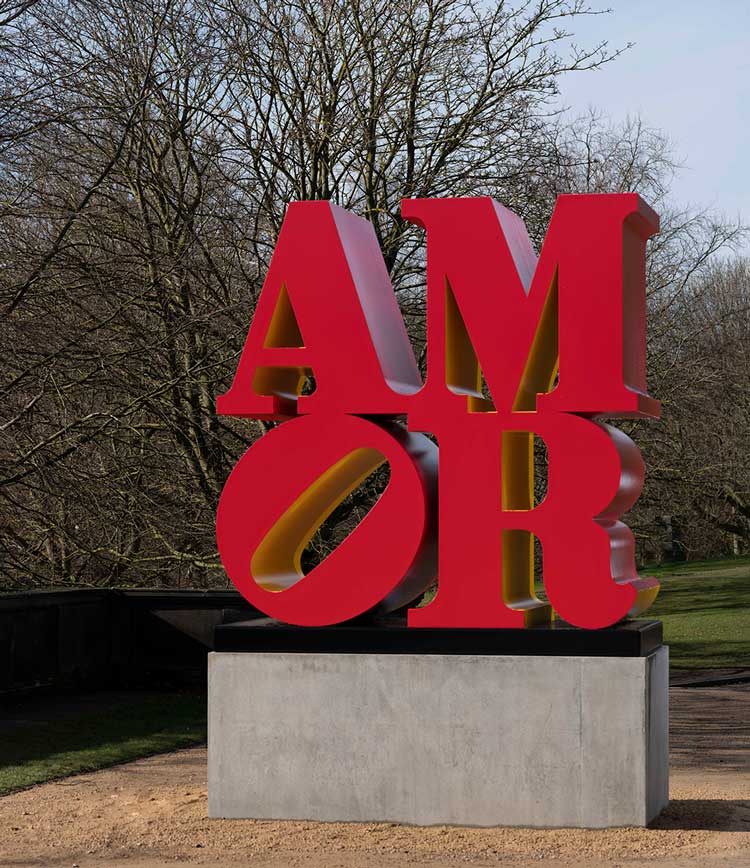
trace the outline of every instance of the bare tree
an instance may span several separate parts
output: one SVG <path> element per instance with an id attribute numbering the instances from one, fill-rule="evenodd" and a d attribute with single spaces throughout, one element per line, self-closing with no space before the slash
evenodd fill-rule
<path id="1" fill-rule="evenodd" d="M 231 0 L 19 0 L 0 4 L 0 355 L 3 405 L 0 487 L 3 567 L 0 586 L 145 583 L 202 585 L 224 581 L 213 539 L 214 512 L 222 484 L 239 455 L 263 431 L 262 425 L 216 417 L 214 399 L 230 382 L 288 200 L 327 197 L 373 221 L 418 352 L 424 337 L 423 237 L 399 216 L 401 197 L 492 194 L 522 215 L 538 240 L 559 191 L 639 188 L 651 200 L 666 196 L 670 162 L 663 140 L 638 125 L 615 131 L 598 122 L 566 126 L 553 101 L 561 74 L 594 68 L 615 56 L 602 44 L 582 51 L 571 47 L 570 29 L 587 10 L 582 0 L 544 0 L 484 3 L 465 0 L 313 0 L 279 5 Z M 656 392 L 681 389 L 673 373 L 684 369 L 672 343 L 687 325 L 682 311 L 713 252 L 732 240 L 734 229 L 705 215 L 675 213 L 651 257 Z M 382 473 L 345 503 L 312 546 L 310 558 L 320 557 L 360 518 L 387 477 Z M 701 510 L 717 506 L 708 483 Z M 646 532 L 654 523 L 651 506 L 642 520 Z"/>
<path id="2" fill-rule="evenodd" d="M 420 241 L 399 216 L 400 197 L 499 190 L 521 204 L 530 179 L 555 160 L 547 106 L 561 72 L 593 67 L 609 58 L 603 45 L 584 52 L 571 50 L 562 25 L 585 11 L 578 0 L 489 5 L 455 0 L 291 3 L 284 5 L 186 0 L 42 0 L 4 5 L 0 26 L 1 67 L 0 214 L 3 398 L 3 536 L 7 583 L 203 582 L 223 579 L 213 543 L 213 512 L 224 479 L 239 453 L 261 429 L 216 417 L 213 397 L 230 378 L 288 200 L 329 197 L 373 220 L 416 335 L 421 334 Z"/>
<path id="3" fill-rule="evenodd" d="M 746 259 L 738 258 L 719 261 L 690 283 L 675 318 L 670 363 L 665 377 L 671 386 L 664 428 L 654 440 L 651 451 L 660 475 L 660 494 L 679 530 L 678 549 L 682 556 L 746 553 L 750 548 L 750 473 L 746 458 L 750 412 L 750 392 L 747 386 L 750 369 L 750 265 Z"/>

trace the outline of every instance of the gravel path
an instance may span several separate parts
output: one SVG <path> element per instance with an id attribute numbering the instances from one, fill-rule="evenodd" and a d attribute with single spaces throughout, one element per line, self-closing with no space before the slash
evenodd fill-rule
<path id="1" fill-rule="evenodd" d="M 391 868 L 408 865 L 448 868 L 465 865 L 486 866 L 509 865 L 524 868 L 534 865 L 636 868 L 642 866 L 720 868 L 750 866 L 750 685 L 707 689 L 679 688 L 671 690 L 672 716 L 671 805 L 651 829 L 579 830 L 478 829 L 441 827 L 419 828 L 388 824 L 324 824 L 304 822 L 206 820 L 206 749 L 190 749 L 44 785 L 0 799 L 0 866 L 147 868 L 179 864 L 210 866 L 341 868 Z"/>

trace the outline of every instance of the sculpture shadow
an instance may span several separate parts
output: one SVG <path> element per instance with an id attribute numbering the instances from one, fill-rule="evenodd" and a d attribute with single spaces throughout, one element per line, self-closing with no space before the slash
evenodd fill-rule
<path id="1" fill-rule="evenodd" d="M 660 816 L 648 826 L 653 829 L 672 830 L 702 830 L 735 832 L 750 831 L 750 799 L 673 799 Z"/>
<path id="2" fill-rule="evenodd" d="M 672 769 L 691 769 L 703 772 L 718 772 L 722 773 L 745 772 L 749 769 L 748 758 L 750 754 L 750 688 L 746 685 L 701 689 L 682 688 L 670 690 L 670 764 Z"/>

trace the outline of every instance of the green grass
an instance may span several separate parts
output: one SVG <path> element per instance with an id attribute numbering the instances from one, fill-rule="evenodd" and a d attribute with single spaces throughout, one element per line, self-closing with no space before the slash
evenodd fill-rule
<path id="1" fill-rule="evenodd" d="M 671 665 L 678 669 L 750 668 L 750 557 L 722 561 L 694 562 L 642 570 L 641 575 L 654 575 L 661 581 L 661 590 L 656 602 L 643 616 L 658 618 L 663 621 L 665 643 L 670 646 Z"/>
<path id="2" fill-rule="evenodd" d="M 49 713 L 45 715 L 32 711 L 25 716 L 24 705 L 16 708 L 0 729 L 0 794 L 52 779 L 94 770 L 153 754 L 190 746 L 206 739 L 206 695 L 198 692 L 166 692 L 159 694 L 135 693 L 98 701 L 90 698 L 79 708 L 65 701 L 48 700 Z"/>

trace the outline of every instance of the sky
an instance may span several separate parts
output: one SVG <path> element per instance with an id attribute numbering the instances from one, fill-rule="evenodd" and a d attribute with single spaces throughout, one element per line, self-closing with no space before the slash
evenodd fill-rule
<path id="1" fill-rule="evenodd" d="M 584 113 L 590 106 L 600 110 L 616 121 L 639 114 L 648 126 L 659 128 L 670 137 L 678 160 L 684 164 L 672 185 L 675 203 L 706 206 L 750 224 L 750 0 L 602 0 L 591 0 L 592 9 L 613 8 L 611 14 L 575 18 L 569 28 L 575 31 L 576 43 L 584 47 L 607 39 L 612 49 L 635 43 L 633 47 L 600 70 L 567 74 L 561 82 L 561 98 L 574 114 Z"/>

